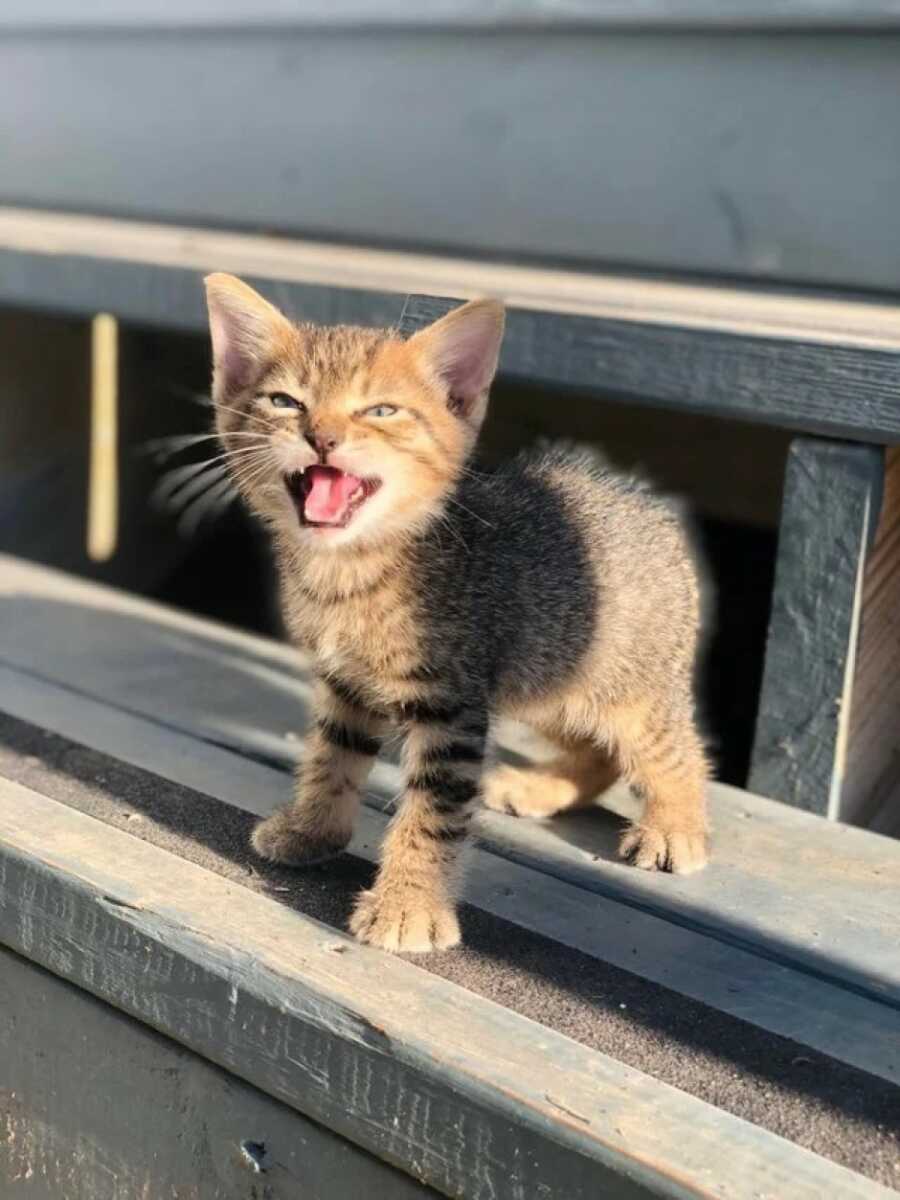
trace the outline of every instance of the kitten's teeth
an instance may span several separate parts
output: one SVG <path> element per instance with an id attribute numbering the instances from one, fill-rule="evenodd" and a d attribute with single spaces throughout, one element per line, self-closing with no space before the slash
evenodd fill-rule
<path id="1" fill-rule="evenodd" d="M 354 501 L 358 498 L 363 495 L 364 491 L 363 485 L 359 485 L 354 491 L 349 498 L 350 502 Z"/>

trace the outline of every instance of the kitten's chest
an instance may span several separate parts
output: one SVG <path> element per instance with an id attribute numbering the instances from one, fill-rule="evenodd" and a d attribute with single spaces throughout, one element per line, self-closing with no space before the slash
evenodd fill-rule
<path id="1" fill-rule="evenodd" d="M 389 573 L 377 586 L 359 596 L 319 597 L 304 588 L 285 589 L 285 621 L 293 639 L 314 655 L 320 669 L 361 687 L 382 692 L 395 680 L 417 669 L 421 664 L 420 623 L 410 591 L 402 577 L 393 577 Z"/>

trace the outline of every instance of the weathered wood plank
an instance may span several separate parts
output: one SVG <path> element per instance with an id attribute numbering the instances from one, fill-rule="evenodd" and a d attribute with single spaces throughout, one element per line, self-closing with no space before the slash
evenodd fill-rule
<path id="1" fill-rule="evenodd" d="M 348 942 L 343 953 L 334 953 L 335 935 L 315 923 L 147 844 L 6 782 L 0 788 L 0 937 L 8 946 L 99 996 L 449 1195 L 524 1200 L 524 1196 L 594 1197 L 606 1189 L 618 1197 L 727 1195 L 735 1200 L 767 1192 L 795 1197 L 888 1197 L 888 1191 L 804 1151 L 432 977 L 410 965 Z M 722 1146 L 727 1146 L 727 1174 L 723 1177 Z"/>
<path id="2" fill-rule="evenodd" d="M 461 896 L 468 904 L 623 969 L 891 1082 L 900 1083 L 900 1015 L 897 1010 L 843 988 L 840 984 L 776 962 L 673 922 L 665 915 L 610 898 L 478 847 L 470 855 Z M 284 801 L 286 780 L 280 771 L 69 692 L 0 667 L 0 709 L 161 776 L 253 813 L 267 813 Z M 375 863 L 388 818 L 368 806 L 362 810 L 350 848 L 352 855 Z"/>
<path id="3" fill-rule="evenodd" d="M 900 838 L 900 449 L 891 447 L 886 456 L 885 492 L 876 537 L 867 562 L 862 591 L 862 613 L 852 697 L 841 803 L 842 818 Z"/>
<path id="4" fill-rule="evenodd" d="M 501 357 L 501 370 L 511 377 L 537 384 L 583 388 L 631 403 L 647 404 L 841 436 L 851 434 L 863 441 L 893 441 L 900 435 L 900 410 L 896 404 L 897 355 L 887 351 L 866 351 L 867 379 L 859 386 L 851 360 L 857 352 L 847 348 L 669 327 L 510 310 Z M 449 311 L 456 302 L 441 298 L 410 296 L 405 305 L 401 327 L 409 333 Z"/>
<path id="5" fill-rule="evenodd" d="M 708 414 L 866 441 L 900 441 L 900 409 L 895 405 L 900 321 L 886 308 L 881 321 L 893 350 L 873 348 L 870 325 L 866 345 L 841 344 L 860 337 L 851 331 L 829 335 L 836 344 L 729 332 L 696 326 L 679 328 L 677 311 L 669 314 L 666 323 L 642 322 L 639 308 L 619 319 L 586 315 L 576 302 L 574 312 L 534 311 L 512 306 L 500 366 L 509 377 L 540 385 L 571 388 L 633 403 Z M 181 267 L 64 253 L 37 253 L 0 248 L 0 304 L 69 313 L 87 313 L 102 305 L 122 320 L 200 332 L 207 326 L 199 281 L 194 272 Z M 390 325 L 402 310 L 403 301 L 387 292 L 361 289 L 359 277 L 334 285 L 288 281 L 281 275 L 274 282 L 251 272 L 248 280 L 290 312 L 313 321 Z M 413 296 L 405 303 L 404 328 L 411 329 L 442 312 L 453 302 Z M 495 285 L 489 289 L 517 302 L 516 294 Z M 857 319 L 866 321 L 863 305 Z M 470 282 L 462 295 L 476 289 Z"/>
<path id="6" fill-rule="evenodd" d="M 896 896 L 900 887 L 900 848 L 893 842 L 720 784 L 710 788 L 715 840 L 712 866 L 696 876 L 674 878 L 637 871 L 616 861 L 614 828 L 590 814 L 543 825 L 486 813 L 479 818 L 479 836 L 497 853 L 597 893 L 782 962 L 834 978 L 877 999 L 900 1004 L 900 965 L 896 953 Z M 92 698 L 209 742 L 288 768 L 296 762 L 301 747 L 295 732 L 305 726 L 310 685 L 299 658 L 288 648 L 99 587 L 7 559 L 0 559 L 0 661 L 24 674 L 60 683 L 77 699 Z M 373 776 L 371 802 L 382 805 L 399 790 L 396 768 L 384 761 Z M 604 804 L 625 810 L 631 801 L 619 791 L 604 796 Z"/>
<path id="7" fill-rule="evenodd" d="M 847 727 L 852 709 L 852 692 L 866 555 L 877 520 L 883 481 L 883 452 L 875 448 L 797 438 L 788 456 L 773 599 L 749 783 L 750 789 L 836 820 L 843 816 L 842 794 Z"/>
<path id="8" fill-rule="evenodd" d="M 4 1065 L 0 1092 L 0 1124 L 5 1136 L 0 1160 L 0 1189 L 4 1196 L 43 1200 L 155 1200 L 167 1196 L 204 1200 L 325 1200 L 362 1193 L 376 1200 L 408 1200 L 437 1194 L 405 1175 L 128 1016 L 8 950 L 0 949 L 0 1059 Z"/>
<path id="9" fill-rule="evenodd" d="M 824 28 L 891 28 L 900 24 L 900 7 L 895 0 L 732 0 L 727 5 L 718 0 L 548 0 L 496 0 L 488 5 L 472 0 L 433 0 L 426 8 L 406 0 L 300 0 L 192 0 L 175 8 L 165 0 L 142 0 L 124 9 L 113 0 L 100 0 L 87 9 L 72 0 L 45 0 L 38 11 L 26 0 L 9 0 L 0 17 L 0 30 L 72 31 L 93 28 L 138 32 L 153 28 L 176 29 L 261 27 L 335 29 L 362 27 L 368 29 L 405 29 L 518 30 L 533 28 L 543 32 L 553 29 L 605 30 L 611 28 L 695 29 Z"/>
<path id="10" fill-rule="evenodd" d="M 371 293 L 383 297 L 422 293 L 461 300 L 485 294 L 501 297 L 510 307 L 546 313 L 568 314 L 788 340 L 892 350 L 900 350 L 900 307 L 855 296 L 837 297 L 810 291 L 769 291 L 753 286 L 736 287 L 692 281 L 562 269 L 280 237 L 0 206 L 0 247 L 4 251 L 61 259 L 77 258 L 205 272 L 221 270 L 264 281 L 277 303 L 303 302 L 305 296 L 277 291 L 283 283 Z M 173 317 L 205 332 L 205 313 L 198 303 L 184 311 L 175 310 Z M 0 286 L 16 287 L 16 278 L 5 280 L 0 272 Z"/>
<path id="11" fill-rule="evenodd" d="M 221 26 L 179 38 L 160 28 L 117 38 L 114 71 L 105 34 L 85 28 L 77 37 L 5 36 L 0 43 L 0 108 L 15 112 L 18 98 L 28 94 L 28 137 L 5 137 L 0 192 L 7 203 L 306 234 L 371 244 L 445 247 L 452 253 L 682 272 L 896 291 L 900 251 L 892 234 L 900 187 L 896 148 L 898 35 L 723 36 L 682 28 L 674 38 L 663 32 L 513 29 L 486 38 L 434 28 L 386 31 L 374 38 L 366 27 L 240 29 Z M 242 93 L 241 122 L 221 120 L 232 109 L 235 86 Z M 251 147 L 259 171 L 236 171 Z M 334 78 L 354 78 L 360 87 L 334 89 Z M 329 95 L 327 132 L 318 106 Z"/>

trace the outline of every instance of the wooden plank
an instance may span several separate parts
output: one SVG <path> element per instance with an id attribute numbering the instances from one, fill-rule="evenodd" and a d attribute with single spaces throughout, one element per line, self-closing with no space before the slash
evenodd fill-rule
<path id="1" fill-rule="evenodd" d="M 462 894 L 468 904 L 616 966 L 889 1081 L 900 1084 L 900 1017 L 896 1010 L 830 982 L 674 923 L 664 915 L 603 896 L 482 848 L 471 851 Z M 253 813 L 265 814 L 284 801 L 285 779 L 280 771 L 93 701 L 0 667 L 0 709 L 139 767 Z M 361 813 L 349 851 L 357 857 L 375 863 L 388 819 L 380 811 L 367 806 Z"/>
<path id="2" fill-rule="evenodd" d="M 579 1200 L 611 1188 L 622 1199 L 652 1195 L 758 1197 L 760 1192 L 797 1197 L 888 1197 L 888 1190 L 473 996 L 398 960 L 347 942 L 343 953 L 334 953 L 335 935 L 316 923 L 146 844 L 7 782 L 0 789 L 0 870 L 3 883 L 0 936 L 7 945 L 152 1026 L 448 1195 L 512 1198 L 541 1195 Z M 720 1153 L 727 1145 L 727 1173 Z"/>
<path id="3" fill-rule="evenodd" d="M 900 448 L 891 448 L 886 455 L 885 492 L 875 540 L 868 558 L 862 592 L 862 612 L 847 743 L 842 798 L 842 818 L 893 836 L 900 836 Z"/>
<path id="4" fill-rule="evenodd" d="M 307 27 L 215 27 L 179 39 L 160 29 L 116 40 L 115 71 L 110 71 L 109 38 L 96 28 L 72 37 L 6 36 L 0 43 L 0 108 L 15 112 L 19 96 L 29 95 L 28 136 L 5 138 L 0 193 L 5 203 L 327 237 L 330 241 L 445 248 L 451 254 L 685 273 L 896 292 L 900 253 L 892 232 L 900 191 L 896 152 L 898 33 L 834 37 L 821 32 L 777 39 L 744 31 L 728 37 L 682 27 L 678 34 L 558 28 L 551 37 L 535 26 L 484 37 L 439 28 L 318 30 Z M 241 120 L 228 122 L 236 87 L 242 93 Z M 358 88 L 333 89 L 333 78 L 356 78 Z M 256 170 L 234 170 L 252 148 Z M 329 94 L 327 124 L 318 108 Z"/>
<path id="5" fill-rule="evenodd" d="M 724 5 L 718 0 L 550 0 L 496 0 L 488 5 L 472 0 L 433 0 L 426 8 L 403 0 L 224 0 L 191 0 L 174 8 L 165 0 L 140 0 L 124 9 L 113 0 L 96 0 L 88 10 L 74 0 L 45 0 L 37 11 L 27 0 L 8 0 L 0 16 L 0 30 L 70 31 L 92 29 L 140 32 L 153 28 L 176 29 L 259 27 L 333 29 L 361 26 L 367 29 L 428 28 L 473 30 L 570 29 L 647 28 L 668 30 L 693 29 L 810 29 L 892 28 L 900 24 L 900 6 L 896 0 L 734 0 Z"/>
<path id="6" fill-rule="evenodd" d="M 484 288 L 512 303 L 500 366 L 509 377 L 540 385 L 575 388 L 637 403 L 873 441 L 900 440 L 900 414 L 895 401 L 900 322 L 895 308 L 843 305 L 828 310 L 829 301 L 811 302 L 799 322 L 809 341 L 795 341 L 799 323 L 775 305 L 766 316 L 767 301 L 723 303 L 720 317 L 712 289 L 702 289 L 706 300 L 685 301 L 683 296 L 651 297 L 657 312 L 640 305 L 649 284 L 614 301 L 619 317 L 584 315 L 583 299 L 554 300 L 571 311 L 552 311 L 554 297 L 536 289 L 530 300 L 512 290 L 502 274 Z M 60 249 L 67 237 L 29 215 L 24 236 L 16 233 L 20 217 L 8 209 L 3 244 L 29 241 L 42 250 L 0 249 L 0 303 L 66 312 L 88 312 L 101 303 L 122 320 L 199 331 L 207 326 L 198 279 L 184 264 L 190 254 L 190 237 L 181 248 L 181 265 L 171 267 L 107 255 L 136 255 L 142 238 L 173 257 L 181 243 L 161 237 L 152 228 L 129 239 L 127 222 L 105 224 L 126 228 L 95 256 Z M 315 321 L 390 325 L 403 308 L 398 296 L 362 287 L 364 277 L 345 262 L 343 283 L 335 283 L 337 253 L 326 247 L 304 253 L 315 262 L 303 272 L 316 282 L 286 281 L 287 250 L 282 248 L 276 281 L 251 272 L 248 280 L 291 313 Z M 451 301 L 415 296 L 406 304 L 406 328 L 412 328 L 446 310 Z M 456 283 L 463 296 L 477 289 L 477 272 Z M 208 252 L 193 250 L 193 261 L 213 265 Z M 222 252 L 227 266 L 243 254 Z M 518 306 L 523 302 L 546 306 L 541 312 Z M 382 284 L 391 265 L 379 261 Z M 103 235 L 91 226 L 83 235 L 97 239 Z M 394 268 L 391 285 L 396 288 L 403 277 Z M 720 332 L 717 323 L 743 332 Z M 743 330 L 766 328 L 765 336 Z"/>
<path id="7" fill-rule="evenodd" d="M 553 268 L 255 234 L 0 206 L 0 245 L 5 253 L 62 260 L 83 258 L 193 272 L 226 271 L 260 281 L 273 300 L 302 312 L 315 297 L 279 288 L 283 284 L 370 293 L 392 307 L 370 321 L 392 322 L 397 311 L 389 297 L 424 294 L 461 300 L 485 294 L 496 296 L 513 308 L 787 340 L 891 350 L 900 350 L 900 305 L 861 297 L 834 297 L 810 291 L 786 291 Z M 206 331 L 206 315 L 201 296 L 191 302 L 152 294 L 134 302 L 147 306 L 154 322 L 166 319 L 166 304 L 177 304 L 169 319 Z M 23 288 L 28 259 L 0 273 L 0 288 Z M 93 307 L 102 300 L 96 288 L 113 276 L 94 279 Z M 336 319 L 365 321 L 367 317 L 349 315 Z M 187 288 L 197 291 L 197 283 L 191 274 Z M 36 270 L 35 288 L 43 283 Z"/>
<path id="8" fill-rule="evenodd" d="M 363 1192 L 374 1200 L 408 1200 L 437 1194 L 401 1173 L 128 1016 L 9 951 L 0 949 L 0 1055 L 4 1066 L 0 1096 L 0 1127 L 4 1132 L 4 1152 L 0 1157 L 0 1188 L 5 1196 L 26 1196 L 33 1200 L 134 1200 L 139 1197 L 189 1197 L 193 1200 L 284 1200 L 327 1200 Z"/>
<path id="9" fill-rule="evenodd" d="M 896 350 L 737 335 L 626 320 L 511 310 L 499 368 L 510 378 L 538 385 L 578 389 L 614 400 L 711 415 L 874 442 L 900 441 L 900 410 L 895 404 Z M 141 264 L 0 250 L 0 304 L 66 313 L 83 313 L 101 304 L 123 321 L 198 332 L 207 325 L 199 282 L 193 271 Z M 250 275 L 247 280 L 295 316 L 324 323 L 390 325 L 403 310 L 399 296 L 314 284 L 277 283 Z M 435 306 L 422 308 L 422 314 L 446 311 L 437 300 Z"/>
<path id="10" fill-rule="evenodd" d="M 883 453 L 876 448 L 796 439 L 788 456 L 773 598 L 749 785 L 752 790 L 833 819 L 841 819 L 845 747 L 850 713 L 865 560 L 878 515 L 883 481 Z"/>
<path id="11" fill-rule="evenodd" d="M 592 813 L 543 826 L 486 812 L 479 817 L 479 837 L 496 853 L 620 903 L 647 910 L 668 921 L 820 976 L 826 974 L 873 998 L 900 1003 L 900 966 L 894 953 L 896 934 L 895 896 L 900 888 L 900 848 L 897 844 L 728 787 L 712 785 L 711 802 L 715 834 L 713 864 L 704 874 L 676 879 L 638 872 L 616 860 L 614 826 Z M 291 769 L 301 750 L 295 731 L 306 726 L 309 685 L 301 659 L 290 648 L 26 564 L 0 558 L 0 660 L 18 669 L 7 679 L 7 704 L 35 722 L 58 711 L 61 723 L 80 717 L 80 725 L 59 724 L 59 732 L 91 742 L 91 728 L 111 727 L 110 738 L 127 736 L 120 723 L 129 712 L 174 733 L 189 734 L 215 745 Z M 228 788 L 226 767 L 207 777 L 178 777 L 231 803 L 250 805 L 257 790 L 268 797 L 256 812 L 272 806 L 279 788 L 258 782 L 248 763 Z M 381 762 L 372 778 L 371 803 L 382 806 L 400 790 L 396 764 Z M 191 757 L 190 742 L 131 761 L 165 773 L 167 759 L 183 770 Z M 604 797 L 604 804 L 626 814 L 633 803 L 621 789 Z M 135 731 L 120 746 L 129 758 L 143 734 Z M 41 693 L 40 682 L 62 684 L 63 696 Z M 26 714 L 24 696 L 31 679 L 35 706 Z M 119 754 L 114 740 L 100 747 Z M 91 710 L 88 701 L 101 701 L 103 710 Z"/>

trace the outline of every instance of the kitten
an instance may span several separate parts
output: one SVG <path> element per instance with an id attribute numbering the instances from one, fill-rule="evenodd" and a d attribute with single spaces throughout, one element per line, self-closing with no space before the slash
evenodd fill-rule
<path id="1" fill-rule="evenodd" d="M 261 822 L 252 843 L 263 857 L 295 865 L 318 862 L 340 852 L 349 842 L 365 779 L 386 733 L 399 728 L 405 737 L 406 790 L 388 832 L 376 882 L 358 898 L 350 929 L 365 942 L 396 951 L 425 951 L 453 946 L 460 937 L 454 901 L 467 826 L 476 801 L 515 815 L 544 816 L 588 802 L 621 772 L 643 795 L 643 816 L 622 838 L 620 853 L 641 868 L 695 871 L 706 863 L 705 754 L 695 723 L 692 680 L 699 621 L 698 583 L 684 531 L 674 511 L 642 485 L 613 473 L 587 452 L 559 449 L 524 453 L 491 476 L 467 467 L 485 412 L 503 333 L 504 307 L 491 299 L 467 303 L 404 342 L 389 331 L 294 324 L 234 276 L 215 274 L 206 280 L 213 350 L 216 423 L 235 481 L 246 502 L 271 531 L 278 564 L 284 617 L 291 638 L 312 652 L 318 667 L 316 723 L 306 743 L 293 803 Z M 559 743 L 559 757 L 531 769 L 500 767 L 481 776 L 491 718 L 500 713 L 519 717 Z"/>

